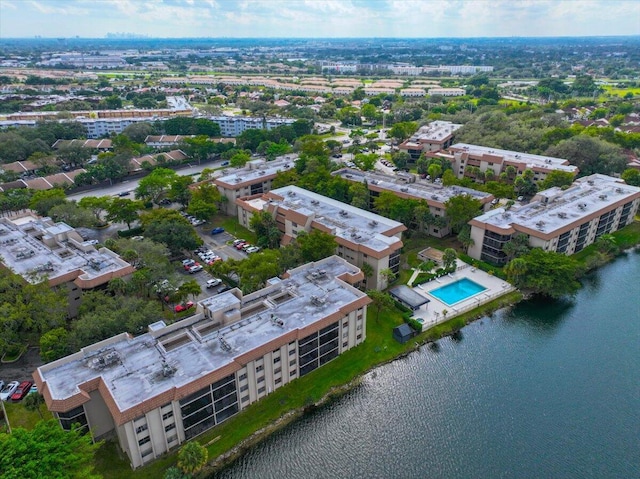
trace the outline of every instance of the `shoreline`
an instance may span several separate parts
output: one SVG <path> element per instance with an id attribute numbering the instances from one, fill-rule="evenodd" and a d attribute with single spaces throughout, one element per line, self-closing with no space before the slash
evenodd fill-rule
<path id="1" fill-rule="evenodd" d="M 441 339 L 455 335 L 466 326 L 493 313 L 503 309 L 511 308 L 528 297 L 516 290 L 498 298 L 491 302 L 462 314 L 421 333 L 413 338 L 414 345 L 394 357 L 375 364 L 359 374 L 352 380 L 342 385 L 333 387 L 318 400 L 308 405 L 292 409 L 268 425 L 256 431 L 233 447 L 209 461 L 196 477 L 205 478 L 222 470 L 244 455 L 248 450 L 266 439 L 272 434 L 282 429 L 308 413 L 354 390 L 359 386 L 366 375 L 378 368 L 404 358 L 415 352 L 419 351 L 423 345 L 435 343 Z M 445 327 L 447 330 L 435 336 L 429 335 L 430 330 Z M 447 328 L 455 323 L 459 323 L 464 316 L 464 323 L 459 327 Z M 218 436 L 204 445 L 205 447 L 217 440 Z M 515 298 L 511 300 L 504 300 L 507 296 Z M 477 309 L 478 313 L 473 314 Z M 494 303 L 499 303 L 494 307 Z"/>

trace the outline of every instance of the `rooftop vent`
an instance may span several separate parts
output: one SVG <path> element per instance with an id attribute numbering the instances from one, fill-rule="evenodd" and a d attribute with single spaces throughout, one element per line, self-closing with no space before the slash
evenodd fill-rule
<path id="1" fill-rule="evenodd" d="M 114 350 L 113 350 L 94 358 L 90 361 L 89 365 L 91 368 L 100 370 L 112 365 L 121 362 L 118 353 Z"/>
<path id="2" fill-rule="evenodd" d="M 592 180 L 587 180 L 587 183 L 590 185 L 594 185 L 594 181 Z"/>
<path id="3" fill-rule="evenodd" d="M 587 205 L 584 203 L 580 203 L 579 202 L 578 207 L 580 210 L 585 210 Z"/>
<path id="4" fill-rule="evenodd" d="M 270 319 L 272 324 L 276 325 L 282 328 L 284 327 L 284 321 L 273 314 L 272 313 Z"/>
<path id="5" fill-rule="evenodd" d="M 341 216 L 346 217 L 348 216 L 348 212 L 344 210 L 341 210 L 339 213 Z"/>
<path id="6" fill-rule="evenodd" d="M 230 344 L 226 341 L 224 337 L 220 336 L 219 335 L 219 339 L 221 347 L 224 351 L 229 352 L 233 349 L 232 348 Z"/>
<path id="7" fill-rule="evenodd" d="M 311 272 L 312 279 L 313 277 L 314 279 L 326 277 L 327 272 L 324 270 L 319 270 Z"/>
<path id="8" fill-rule="evenodd" d="M 536 223 L 536 227 L 539 229 L 541 229 L 545 226 L 545 222 L 541 220 Z"/>
<path id="9" fill-rule="evenodd" d="M 432 194 L 431 199 L 436 200 L 438 200 L 438 196 L 437 195 L 433 195 Z"/>
<path id="10" fill-rule="evenodd" d="M 607 195 L 605 194 L 601 194 L 600 196 L 599 194 L 599 199 L 603 200 L 607 200 Z"/>
<path id="11" fill-rule="evenodd" d="M 16 255 L 17 260 L 18 259 L 26 259 L 34 256 L 36 251 L 32 250 L 28 250 L 24 249 L 25 250 L 20 250 Z"/>
<path id="12" fill-rule="evenodd" d="M 316 205 L 320 204 L 319 203 L 319 201 L 317 200 L 311 200 L 311 204 Z"/>
<path id="13" fill-rule="evenodd" d="M 288 191 L 287 195 L 288 193 L 288 196 L 292 197 L 297 195 L 296 194 L 294 191 L 293 191 Z"/>
<path id="14" fill-rule="evenodd" d="M 168 364 L 164 359 L 162 362 L 162 373 L 164 377 L 170 377 L 174 375 L 176 371 L 176 369 Z"/>
<path id="15" fill-rule="evenodd" d="M 563 219 L 567 217 L 566 213 L 564 212 L 559 212 L 558 215 L 558 217 Z"/>
<path id="16" fill-rule="evenodd" d="M 407 192 L 408 190 L 408 188 L 406 187 L 404 187 L 399 190 L 402 192 Z"/>
<path id="17" fill-rule="evenodd" d="M 624 190 L 621 188 L 616 188 L 616 193 L 620 193 L 618 194 L 624 193 Z"/>
<path id="18" fill-rule="evenodd" d="M 326 299 L 313 295 L 312 295 L 310 299 L 311 303 L 312 304 L 319 307 L 324 305 L 326 303 Z"/>
<path id="19" fill-rule="evenodd" d="M 378 222 L 375 220 L 373 220 L 369 222 L 369 225 L 372 227 L 374 227 L 378 225 Z"/>

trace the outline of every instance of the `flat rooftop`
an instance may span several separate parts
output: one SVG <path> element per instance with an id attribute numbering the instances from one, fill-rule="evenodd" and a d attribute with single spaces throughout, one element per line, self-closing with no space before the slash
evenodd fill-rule
<path id="1" fill-rule="evenodd" d="M 374 172 L 364 171 L 348 168 L 344 168 L 331 173 L 350 181 L 362 183 L 366 182 L 380 189 L 402 194 L 413 197 L 420 200 L 424 200 L 430 203 L 434 202 L 443 204 L 451 198 L 459 195 L 466 194 L 471 196 L 485 203 L 490 201 L 494 198 L 491 194 L 460 186 L 445 186 L 416 179 L 416 181 L 411 183 L 407 182 L 408 176 L 395 176 Z"/>
<path id="2" fill-rule="evenodd" d="M 493 148 L 463 143 L 457 143 L 448 148 L 452 151 L 468 153 L 470 155 L 480 157 L 487 155 L 501 157 L 507 161 L 524 164 L 529 167 L 545 168 L 569 172 L 576 174 L 578 170 L 577 166 L 570 165 L 568 160 L 553 157 Z"/>
<path id="3" fill-rule="evenodd" d="M 124 334 L 85 348 L 79 353 L 43 366 L 39 370 L 54 400 L 67 398 L 79 392 L 78 385 L 99 377 L 106 383 L 120 411 L 124 411 L 173 388 L 179 388 L 206 374 L 231 364 L 235 359 L 288 333 L 308 326 L 337 312 L 346 306 L 366 304 L 367 295 L 336 277 L 346 273 L 358 274 L 359 269 L 335 255 L 315 263 L 310 263 L 290 271 L 290 276 L 243 298 L 237 289 L 203 300 L 197 307 L 224 314 L 233 310 L 241 312 L 240 318 L 224 327 L 216 327 L 214 322 L 201 313 L 169 326 L 159 322 L 150 327 L 152 331 L 133 338 Z M 163 363 L 171 369 L 171 374 L 163 375 Z"/>
<path id="4" fill-rule="evenodd" d="M 246 167 L 240 168 L 233 171 L 226 169 L 227 173 L 215 179 L 215 183 L 233 186 L 239 184 L 251 184 L 275 175 L 279 172 L 289 170 L 295 166 L 295 155 L 281 158 L 270 161 L 261 160 L 248 163 Z"/>
<path id="5" fill-rule="evenodd" d="M 433 121 L 427 125 L 420 127 L 406 142 L 415 143 L 437 141 L 445 140 L 451 136 L 454 132 L 463 126 L 463 125 L 441 120 Z"/>
<path id="6" fill-rule="evenodd" d="M 131 265 L 106 248 L 97 249 L 90 242 L 86 241 L 71 227 L 64 223 L 55 223 L 49 218 L 38 218 L 34 216 L 26 216 L 12 220 L 0 217 L 0 247 L 3 264 L 31 283 L 37 283 L 47 279 L 54 284 L 57 278 L 74 271 L 80 271 L 80 278 L 90 282 L 104 275 L 109 278 L 113 272 L 132 269 Z"/>
<path id="7" fill-rule="evenodd" d="M 579 221 L 619 202 L 628 202 L 640 196 L 640 188 L 627 185 L 618 179 L 604 175 L 596 174 L 576 180 L 572 186 L 565 190 L 555 187 L 539 192 L 530 203 L 520 207 L 513 207 L 507 211 L 503 208 L 496 208 L 472 220 L 496 226 L 503 229 L 507 229 L 514 225 L 537 230 L 543 233 L 550 233 L 567 225 Z"/>
<path id="8" fill-rule="evenodd" d="M 316 222 L 329 228 L 333 235 L 344 239 L 350 242 L 361 244 L 375 251 L 383 251 L 394 245 L 401 246 L 401 240 L 397 237 L 388 234 L 391 230 L 403 231 L 407 228 L 401 223 L 347 204 L 292 185 L 273 190 L 269 192 L 283 198 L 282 200 L 263 200 L 281 208 L 295 211 L 307 217 L 311 217 Z"/>

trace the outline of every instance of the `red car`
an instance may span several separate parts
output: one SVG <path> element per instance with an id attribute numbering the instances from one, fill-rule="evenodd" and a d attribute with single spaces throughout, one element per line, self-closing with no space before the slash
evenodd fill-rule
<path id="1" fill-rule="evenodd" d="M 174 310 L 176 313 L 180 313 L 181 312 L 186 311 L 194 306 L 194 302 L 190 301 L 184 304 L 179 304 L 175 306 Z"/>
<path id="2" fill-rule="evenodd" d="M 29 392 L 33 383 L 30 381 L 22 381 L 16 390 L 12 395 L 10 399 L 13 401 L 19 401 L 23 399 Z"/>
<path id="3" fill-rule="evenodd" d="M 243 242 L 241 242 L 237 244 L 236 243 L 235 248 L 238 250 L 242 250 L 243 246 L 249 243 Z"/>

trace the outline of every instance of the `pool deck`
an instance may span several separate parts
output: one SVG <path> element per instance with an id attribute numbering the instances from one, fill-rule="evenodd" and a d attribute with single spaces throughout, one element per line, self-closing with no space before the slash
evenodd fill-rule
<path id="1" fill-rule="evenodd" d="M 413 317 L 423 319 L 423 331 L 457 316 L 515 290 L 511 284 L 457 259 L 457 268 L 455 272 L 414 287 L 414 291 L 431 301 L 413 313 Z M 429 292 L 457 281 L 466 277 L 487 289 L 450 306 L 433 296 Z M 445 309 L 447 312 L 446 316 L 442 313 Z"/>

